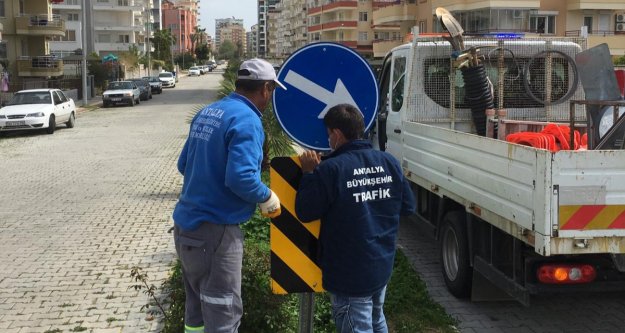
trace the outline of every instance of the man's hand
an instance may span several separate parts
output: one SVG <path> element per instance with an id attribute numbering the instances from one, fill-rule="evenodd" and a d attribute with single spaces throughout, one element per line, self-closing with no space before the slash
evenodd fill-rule
<path id="1" fill-rule="evenodd" d="M 318 153 L 313 151 L 307 150 L 299 156 L 300 164 L 301 162 L 302 172 L 305 173 L 311 173 L 320 162 L 320 157 Z"/>
<path id="2" fill-rule="evenodd" d="M 281 214 L 281 210 L 280 201 L 277 195 L 271 190 L 271 194 L 267 200 L 261 203 L 259 203 L 259 207 L 261 211 L 261 215 L 271 218 L 275 218 Z"/>

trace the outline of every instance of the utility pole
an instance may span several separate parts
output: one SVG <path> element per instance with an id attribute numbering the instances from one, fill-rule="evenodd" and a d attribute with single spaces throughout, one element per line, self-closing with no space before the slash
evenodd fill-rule
<path id="1" fill-rule="evenodd" d="M 87 106 L 88 102 L 87 81 L 87 39 L 86 32 L 87 28 L 86 17 L 87 8 L 86 4 L 87 0 L 82 0 L 82 22 L 81 26 L 82 30 L 82 79 L 83 103 L 83 106 Z"/>
<path id="2" fill-rule="evenodd" d="M 151 29 L 152 21 L 151 23 L 152 14 L 152 10 L 148 4 L 148 12 L 147 33 L 147 48 L 148 68 L 148 75 L 146 76 L 151 76 L 151 46 L 150 41 L 151 33 Z"/>

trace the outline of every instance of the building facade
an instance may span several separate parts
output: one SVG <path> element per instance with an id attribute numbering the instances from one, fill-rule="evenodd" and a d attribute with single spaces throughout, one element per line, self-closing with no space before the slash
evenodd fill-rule
<path id="1" fill-rule="evenodd" d="M 197 16 L 198 18 L 198 12 L 197 1 L 183 1 L 175 2 L 171 0 L 162 0 L 162 21 L 163 29 L 169 29 L 175 40 L 172 50 L 175 54 L 179 54 L 188 52 L 192 52 L 193 43 L 191 35 L 195 33 L 198 25 Z"/>
<path id="2" fill-rule="evenodd" d="M 148 39 L 152 34 L 152 28 L 153 24 L 152 11 L 153 0 L 84 0 L 86 4 L 86 23 L 87 44 L 85 48 L 89 54 L 94 52 L 101 56 L 111 53 L 116 54 L 130 50 L 130 46 L 136 46 L 139 52 L 143 53 L 147 52 L 148 44 Z M 78 49 L 82 49 L 82 0 L 65 0 L 52 5 L 53 13 L 63 18 L 68 22 L 66 35 L 58 38 L 54 38 L 51 44 L 52 53 L 62 56 L 74 53 Z"/>
<path id="3" fill-rule="evenodd" d="M 275 11 L 276 7 L 282 1 L 289 1 L 287 0 L 258 0 L 258 43 L 257 52 L 258 56 L 263 58 L 267 57 L 268 53 L 269 44 L 270 40 L 268 35 L 269 23 L 269 14 L 271 11 Z"/>
<path id="4" fill-rule="evenodd" d="M 6 0 L 0 2 L 0 22 L 2 37 L 0 44 L 0 61 L 3 80 L 10 78 L 11 82 L 37 80 L 57 77 L 63 75 L 63 61 L 50 53 L 50 39 L 65 36 L 66 32 L 65 21 L 62 17 L 52 14 L 52 10 L 48 0 Z"/>
<path id="5" fill-rule="evenodd" d="M 434 33 L 442 31 L 435 14 L 436 7 L 444 7 L 456 17 L 467 33 L 515 32 L 527 34 L 549 36 L 579 36 L 587 33 L 589 47 L 607 42 L 613 55 L 625 55 L 625 1 L 619 0 L 532 0 L 513 0 L 502 2 L 471 0 L 286 0 L 280 1 L 258 0 L 258 55 L 284 58 L 307 43 L 322 41 L 336 42 L 348 46 L 367 58 L 383 58 L 392 48 L 406 42 L 415 26 L 420 33 Z M 300 26 L 301 15 L 305 15 L 305 27 Z M 306 42 L 301 41 L 302 36 L 306 36 Z"/>
<path id="6" fill-rule="evenodd" d="M 234 18 L 216 19 L 215 30 L 215 47 L 217 51 L 225 40 L 232 42 L 235 45 L 241 48 L 241 52 L 245 52 L 246 48 L 247 42 L 246 34 L 242 19 L 238 19 Z"/>
<path id="7" fill-rule="evenodd" d="M 246 32 L 247 38 L 246 58 L 253 58 L 258 56 L 257 52 L 258 48 L 258 24 L 256 24 L 252 26 L 250 31 Z"/>

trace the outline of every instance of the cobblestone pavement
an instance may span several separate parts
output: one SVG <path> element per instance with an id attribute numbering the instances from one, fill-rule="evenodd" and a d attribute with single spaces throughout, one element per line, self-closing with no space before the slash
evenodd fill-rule
<path id="1" fill-rule="evenodd" d="M 473 333 L 492 332 L 518 333 L 525 332 L 568 332 L 625 332 L 625 294 L 619 293 L 614 294 L 565 295 L 542 295 L 532 297 L 530 308 L 513 301 L 501 302 L 472 302 L 465 300 L 458 300 L 447 291 L 440 268 L 436 241 L 429 234 L 428 229 L 411 220 L 404 220 L 401 225 L 398 245 L 410 260 L 414 268 L 425 282 L 432 298 L 444 307 L 447 313 L 458 320 L 461 332 Z"/>
<path id="2" fill-rule="evenodd" d="M 182 78 L 176 87 L 136 106 L 99 109 L 79 114 L 75 129 L 58 128 L 56 134 L 28 133 L 0 137 L 0 298 L 0 332 L 16 333 L 35 332 L 154 332 L 159 328 L 156 320 L 149 321 L 141 307 L 149 300 L 145 294 L 131 289 L 130 268 L 138 265 L 149 277 L 149 281 L 159 287 L 166 277 L 175 254 L 171 235 L 166 232 L 172 225 L 171 214 L 182 181 L 176 169 L 176 160 L 188 130 L 187 118 L 190 110 L 208 102 L 214 96 L 220 75 L 215 74 L 194 78 Z"/>

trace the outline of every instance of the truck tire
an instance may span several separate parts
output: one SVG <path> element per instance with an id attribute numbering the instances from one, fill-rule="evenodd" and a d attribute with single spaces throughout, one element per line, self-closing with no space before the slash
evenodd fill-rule
<path id="1" fill-rule="evenodd" d="M 472 279 L 472 269 L 470 265 L 468 244 L 465 217 L 465 213 L 461 211 L 453 211 L 447 213 L 443 218 L 439 241 L 440 251 L 440 260 L 442 272 L 446 285 L 451 294 L 459 298 L 466 298 L 470 296 Z"/>

